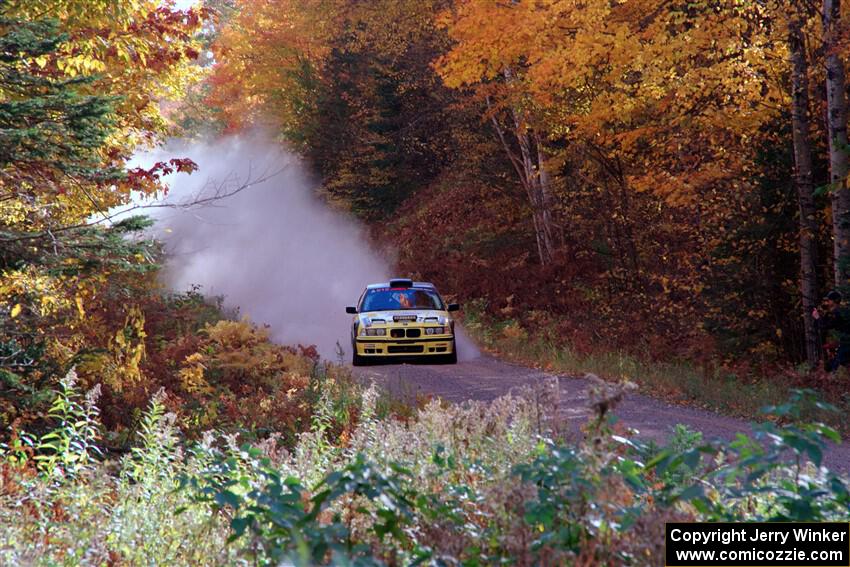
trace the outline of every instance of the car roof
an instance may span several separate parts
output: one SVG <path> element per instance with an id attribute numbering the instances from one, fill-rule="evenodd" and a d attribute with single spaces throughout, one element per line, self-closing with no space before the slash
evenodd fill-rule
<path id="1" fill-rule="evenodd" d="M 428 289 L 432 290 L 436 290 L 434 284 L 427 282 L 413 282 L 411 288 Z M 365 289 L 375 289 L 391 287 L 389 282 L 382 282 L 380 283 L 375 283 L 367 285 Z"/>

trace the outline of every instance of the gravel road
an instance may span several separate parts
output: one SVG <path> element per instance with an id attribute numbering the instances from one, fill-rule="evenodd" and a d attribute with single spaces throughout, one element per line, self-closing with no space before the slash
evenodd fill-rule
<path id="1" fill-rule="evenodd" d="M 355 372 L 363 380 L 372 380 L 400 395 L 431 394 L 456 403 L 472 399 L 486 401 L 497 398 L 516 388 L 551 378 L 552 374 L 502 361 L 489 355 L 452 365 L 434 365 L 417 363 L 385 364 L 356 368 Z M 675 405 L 633 392 L 616 408 L 615 413 L 624 425 L 638 430 L 640 437 L 663 442 L 674 425 L 681 423 L 702 432 L 705 439 L 731 440 L 737 432 L 751 432 L 751 422 L 698 409 Z M 582 378 L 557 376 L 560 388 L 560 406 L 563 417 L 577 430 L 590 413 L 587 407 L 589 380 Z M 850 473 L 850 442 L 831 446 L 825 456 L 825 463 L 830 469 Z"/>

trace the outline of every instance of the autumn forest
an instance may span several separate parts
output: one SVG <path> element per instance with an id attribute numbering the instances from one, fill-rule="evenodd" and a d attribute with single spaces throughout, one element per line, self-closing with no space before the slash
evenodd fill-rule
<path id="1" fill-rule="evenodd" d="M 850 149 L 847 132 L 850 7 L 839 0 L 210 0 L 0 0 L 0 564 L 223 565 L 253 564 L 464 565 L 658 564 L 665 521 L 808 520 L 846 519 L 850 498 L 846 478 L 821 466 L 825 449 L 847 426 L 829 411 L 850 409 L 844 366 L 830 373 L 838 338 L 823 329 L 823 298 L 834 289 L 850 299 Z M 236 315 L 201 288 L 169 290 L 161 275 L 171 259 L 144 209 L 167 195 L 173 181 L 206 173 L 185 154 L 140 166 L 135 157 L 172 139 L 210 141 L 257 132 L 295 155 L 314 179 L 316 200 L 362 225 L 371 248 L 391 259 L 395 273 L 438 284 L 443 294 L 464 307 L 459 321 L 488 355 L 562 375 L 598 374 L 581 438 L 559 419 L 557 379 L 491 400 L 451 406 L 420 393 L 406 397 L 365 382 L 343 361 L 326 360 L 312 344 L 278 344 L 263 323 Z M 610 413 L 634 384 L 656 398 L 737 416 L 760 417 L 773 445 L 742 441 L 725 447 L 681 425 L 662 443 L 631 440 Z M 796 469 L 777 455 L 797 454 Z"/>
<path id="2" fill-rule="evenodd" d="M 809 314 L 826 291 L 847 285 L 841 267 L 849 238 L 842 218 L 847 215 L 844 54 L 847 33 L 838 2 L 822 8 L 803 2 L 344 2 L 246 2 L 227 19 L 212 47 L 218 63 L 195 93 L 207 115 L 227 131 L 262 122 L 308 159 L 321 176 L 328 196 L 381 227 L 379 237 L 398 243 L 403 267 L 444 283 L 465 299 L 485 298 L 490 310 L 522 318 L 530 327 L 548 327 L 575 347 L 631 349 L 655 357 L 743 359 L 755 364 L 818 362 L 821 345 Z"/>

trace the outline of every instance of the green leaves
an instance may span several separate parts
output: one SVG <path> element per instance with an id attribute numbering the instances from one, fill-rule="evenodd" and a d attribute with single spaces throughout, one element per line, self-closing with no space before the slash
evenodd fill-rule
<path id="1" fill-rule="evenodd" d="M 44 188 L 45 181 L 58 181 L 58 175 L 74 175 L 81 183 L 116 175 L 98 152 L 115 129 L 115 120 L 112 114 L 115 97 L 86 94 L 85 88 L 93 79 L 81 77 L 70 80 L 50 69 L 33 70 L 25 64 L 35 59 L 55 61 L 68 35 L 59 32 L 59 23 L 54 20 L 23 21 L 0 17 L 0 53 L 7 55 L 0 58 L 0 147 L 0 166 L 16 177 L 27 179 L 37 171 L 48 174 L 38 181 L 40 190 L 58 190 L 56 184 Z"/>
<path id="2" fill-rule="evenodd" d="M 799 419 L 803 418 L 807 413 L 815 409 L 827 412 L 837 412 L 838 408 L 833 405 L 820 400 L 816 391 L 812 389 L 805 388 L 791 390 L 791 397 L 787 403 L 776 406 L 767 406 L 762 409 L 762 413 L 784 418 Z"/>
<path id="3" fill-rule="evenodd" d="M 43 507 L 101 497 L 103 501 L 91 514 L 106 518 L 104 541 L 139 561 L 150 551 L 162 563 L 174 545 L 185 558 L 195 550 L 194 536 L 215 538 L 204 550 L 260 565 L 385 565 L 441 564 L 486 565 L 508 563 L 521 554 L 530 563 L 568 564 L 576 557 L 588 557 L 600 564 L 630 564 L 658 547 L 659 541 L 635 541 L 634 533 L 660 517 L 680 517 L 703 521 L 770 520 L 777 521 L 842 519 L 850 510 L 847 480 L 815 464 L 834 432 L 809 422 L 758 425 L 756 435 L 741 434 L 731 442 L 704 443 L 700 435 L 683 427 L 676 428 L 666 448 L 620 438 L 606 428 L 597 428 L 591 441 L 573 446 L 529 437 L 521 454 L 511 452 L 494 440 L 465 436 L 458 423 L 434 418 L 455 415 L 433 404 L 417 424 L 371 423 L 389 434 L 369 440 L 354 432 L 364 453 L 339 451 L 329 463 L 324 455 L 305 451 L 314 445 L 305 435 L 289 456 L 235 443 L 235 437 L 210 434 L 191 447 L 182 446 L 161 394 L 155 395 L 139 422 L 137 444 L 121 461 L 118 479 L 107 474 L 116 464 L 102 465 L 101 474 L 79 474 L 86 459 L 95 466 L 91 425 L 97 425 L 93 397 L 81 399 L 70 374 L 51 403 L 55 427 L 41 438 L 23 436 L 2 451 L 3 464 L 20 464 L 33 450 L 43 467 L 52 458 L 57 473 L 29 479 L 49 488 L 38 496 L 62 491 L 61 498 L 44 502 Z M 397 463 L 383 458 L 393 442 L 409 445 L 408 426 L 430 441 L 416 462 Z M 310 470 L 330 471 L 313 484 L 298 477 Z M 492 440 L 493 459 L 469 458 Z M 58 520 L 48 526 L 56 534 L 77 518 Z M 498 405 L 473 412 L 473 420 L 492 410 L 504 417 Z M 0 515 L 11 511 L 0 503 Z M 504 460 L 518 465 L 501 467 Z"/>
<path id="4" fill-rule="evenodd" d="M 328 553 L 341 558 L 346 557 L 358 564 L 380 564 L 371 559 L 368 548 L 353 542 L 350 528 L 335 513 L 333 521 L 320 520 L 320 516 L 333 505 L 351 509 L 371 519 L 371 530 L 379 540 L 390 538 L 400 541 L 407 540 L 402 528 L 409 523 L 415 494 L 407 487 L 405 480 L 410 473 L 400 466 L 391 466 L 389 476 L 358 456 L 350 465 L 325 477 L 318 485 L 309 501 L 305 502 L 305 489 L 295 477 L 284 477 L 253 449 L 244 446 L 239 454 L 219 459 L 200 477 L 184 478 L 182 485 L 191 487 L 197 501 L 211 503 L 233 515 L 231 522 L 231 543 L 249 532 L 261 542 L 257 557 L 259 561 L 278 563 L 287 559 L 301 565 L 321 563 Z"/>
<path id="5" fill-rule="evenodd" d="M 40 436 L 23 435 L 35 452 L 33 458 L 39 471 L 47 478 L 60 482 L 78 477 L 81 473 L 92 468 L 97 459 L 103 455 L 98 443 L 101 433 L 98 408 L 95 403 L 100 393 L 100 387 L 96 386 L 87 396 L 83 397 L 77 388 L 75 372 L 72 368 L 60 382 L 60 389 L 56 391 L 48 416 L 51 422 L 52 429 Z M 26 453 L 15 449 L 16 460 L 22 459 Z"/>

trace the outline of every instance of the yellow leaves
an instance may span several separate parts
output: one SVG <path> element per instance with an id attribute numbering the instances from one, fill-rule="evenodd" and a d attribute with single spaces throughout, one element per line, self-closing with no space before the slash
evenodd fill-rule
<path id="1" fill-rule="evenodd" d="M 688 9 L 662 0 L 631 0 L 617 3 L 562 0 L 508 3 L 465 0 L 442 13 L 439 20 L 455 43 L 434 65 L 449 87 L 473 86 L 498 104 L 521 104 L 532 111 L 552 139 L 585 141 L 605 151 L 607 160 L 625 163 L 639 190 L 656 192 L 673 204 L 692 207 L 701 190 L 732 179 L 744 164 L 723 152 L 746 148 L 746 140 L 775 118 L 785 96 L 782 91 L 784 39 L 780 31 L 758 25 L 765 18 L 764 7 L 737 1 L 719 10 L 699 2 Z M 515 72 L 509 85 L 497 76 L 508 66 Z"/>
<path id="2" fill-rule="evenodd" d="M 204 365 L 205 357 L 202 353 L 194 353 L 186 357 L 183 367 L 179 370 L 178 375 L 181 385 L 186 392 L 193 393 L 205 393 L 211 391 L 211 387 L 204 378 L 204 372 L 207 366 Z"/>
<path id="3" fill-rule="evenodd" d="M 639 143 L 645 143 L 650 145 L 654 145 L 655 137 L 658 132 L 658 127 L 653 125 L 648 125 L 631 129 L 619 134 L 613 138 L 618 141 L 624 151 L 630 151 Z"/>
<path id="4" fill-rule="evenodd" d="M 147 335 L 144 330 L 145 317 L 138 305 L 133 305 L 128 310 L 123 327 L 118 330 L 109 342 L 109 347 L 111 358 L 109 369 L 105 381 L 113 388 L 118 391 L 123 390 L 126 386 L 138 383 L 142 380 L 141 363 L 145 355 L 145 344 L 144 340 Z"/>
<path id="5" fill-rule="evenodd" d="M 16 199 L 0 200 L 0 223 L 10 227 L 18 227 L 28 222 L 29 218 L 34 211 L 33 207 L 29 206 L 25 201 Z"/>
<path id="6" fill-rule="evenodd" d="M 211 99 L 222 111 L 230 127 L 235 128 L 263 120 L 271 120 L 286 128 L 297 123 L 305 101 L 310 98 L 299 78 L 306 68 L 319 72 L 328 54 L 333 37 L 342 24 L 338 22 L 342 9 L 356 10 L 351 4 L 335 0 L 242 0 L 237 3 L 239 9 L 221 32 L 212 48 L 218 63 L 212 73 L 211 82 L 214 88 Z"/>
<path id="7" fill-rule="evenodd" d="M 79 75 L 90 75 L 107 71 L 107 66 L 105 62 L 91 55 L 83 54 L 64 58 L 57 62 L 57 66 L 67 74 L 72 77 Z"/>
<path id="8" fill-rule="evenodd" d="M 217 368 L 223 369 L 233 373 L 239 374 L 249 372 L 255 372 L 261 369 L 268 371 L 274 369 L 282 370 L 284 366 L 278 352 L 272 348 L 268 347 L 269 343 L 254 344 L 250 343 L 240 343 L 236 344 L 230 344 L 217 349 L 215 355 L 211 360 Z"/>
<path id="9" fill-rule="evenodd" d="M 44 295 L 39 298 L 40 302 L 40 310 L 42 314 L 48 314 L 57 310 L 60 305 L 60 298 L 52 295 Z"/>
<path id="10" fill-rule="evenodd" d="M 535 45 L 542 23 L 540 17 L 545 16 L 546 11 L 538 8 L 532 2 L 505 3 L 482 1 L 461 2 L 440 15 L 437 20 L 445 26 L 456 47 L 437 60 L 435 65 L 447 86 L 455 88 L 467 85 L 473 85 L 498 76 L 505 68 L 516 65 Z"/>
<path id="11" fill-rule="evenodd" d="M 114 336 L 113 339 L 116 345 L 120 348 L 126 347 L 126 340 L 124 334 L 124 329 L 122 328 L 117 331 Z"/>
<path id="12" fill-rule="evenodd" d="M 0 300 L 10 304 L 14 298 L 18 298 L 17 303 L 22 303 L 21 299 L 26 299 L 26 303 L 32 307 L 36 315 L 43 317 L 60 311 L 70 305 L 65 284 L 60 278 L 46 274 L 32 266 L 30 266 L 22 270 L 6 271 L 0 278 Z"/>
<path id="13" fill-rule="evenodd" d="M 253 325 L 246 319 L 239 321 L 220 321 L 213 325 L 207 325 L 205 332 L 212 342 L 221 347 L 230 348 L 238 348 L 244 346 L 253 346 L 268 340 L 268 330 L 264 328 L 260 328 Z"/>
<path id="14" fill-rule="evenodd" d="M 151 142 L 159 135 L 164 135 L 169 127 L 159 103 L 179 99 L 202 74 L 193 59 L 200 45 L 193 37 L 202 24 L 197 14 L 171 13 L 160 0 L 10 0 L 3 3 L 3 16 L 12 20 L 55 19 L 65 39 L 50 53 L 23 60 L 19 64 L 43 69 L 59 82 L 66 78 L 89 77 L 90 81 L 74 83 L 73 89 L 81 94 L 103 95 L 111 97 L 115 129 L 100 148 L 101 166 L 121 168 L 123 156 L 130 155 L 138 145 Z M 29 222 L 28 231 L 40 230 L 44 225 L 60 226 L 80 223 L 99 211 L 127 203 L 131 197 L 120 185 L 81 186 L 64 175 L 55 175 L 45 170 L 33 187 L 15 187 L 20 196 L 37 194 L 37 202 L 22 198 L 3 201 L 0 205 L 0 222 L 15 227 Z M 85 193 L 96 194 L 98 205 Z"/>
<path id="15" fill-rule="evenodd" d="M 10 312 L 10 314 L 11 318 L 15 318 L 20 314 L 22 309 L 22 304 L 18 303 L 13 306 L 13 307 Z"/>
<path id="16" fill-rule="evenodd" d="M 502 334 L 506 340 L 518 342 L 527 340 L 528 336 L 527 331 L 518 323 L 513 323 L 508 325 L 502 330 Z"/>
<path id="17" fill-rule="evenodd" d="M 186 357 L 185 362 L 192 365 L 199 365 L 203 366 L 202 362 L 203 362 L 205 358 L 203 354 L 196 352 Z"/>

